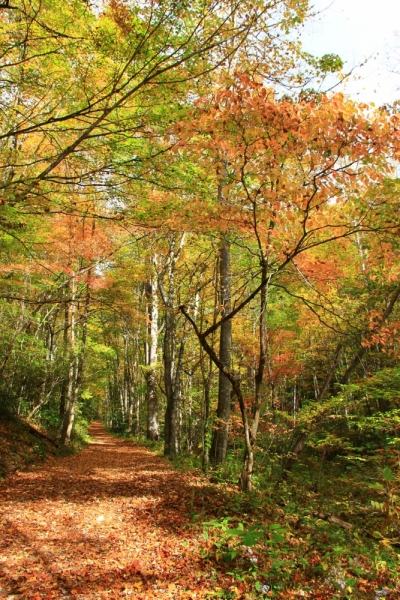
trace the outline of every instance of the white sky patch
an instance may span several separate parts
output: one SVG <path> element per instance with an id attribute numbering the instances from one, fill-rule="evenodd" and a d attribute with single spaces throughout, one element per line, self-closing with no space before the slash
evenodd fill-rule
<path id="1" fill-rule="evenodd" d="M 315 0 L 311 3 L 319 14 L 307 22 L 303 29 L 302 39 L 304 51 L 320 56 L 331 53 L 338 54 L 345 62 L 345 71 L 369 59 L 366 65 L 356 69 L 351 82 L 346 84 L 344 91 L 356 99 L 366 102 L 374 102 L 377 106 L 400 98 L 400 64 L 397 66 L 398 74 L 390 72 L 395 64 L 400 62 L 400 34 L 396 39 L 396 32 L 400 32 L 400 0 Z"/>

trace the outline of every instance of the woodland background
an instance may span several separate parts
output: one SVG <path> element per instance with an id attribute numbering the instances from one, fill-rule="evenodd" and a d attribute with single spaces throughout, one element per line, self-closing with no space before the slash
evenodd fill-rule
<path id="1" fill-rule="evenodd" d="M 395 545 L 399 538 L 397 497 L 400 425 L 398 200 L 399 118 L 396 104 L 377 108 L 348 99 L 335 87 L 346 74 L 339 55 L 315 57 L 303 53 L 296 33 L 310 10 L 305 0 L 184 1 L 174 0 L 143 2 L 111 0 L 100 5 L 79 0 L 9 0 L 0 5 L 1 92 L 0 319 L 0 410 L 19 416 L 66 446 L 84 435 L 92 418 L 101 418 L 111 430 L 160 445 L 167 456 L 204 469 L 216 479 L 237 482 L 243 491 L 284 489 L 284 503 L 294 496 L 342 489 L 347 513 L 358 499 L 375 511 L 370 534 Z"/>

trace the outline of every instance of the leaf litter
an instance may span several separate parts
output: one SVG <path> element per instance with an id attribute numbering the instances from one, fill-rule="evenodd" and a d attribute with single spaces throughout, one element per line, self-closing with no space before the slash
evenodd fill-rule
<path id="1" fill-rule="evenodd" d="M 234 488 L 210 483 L 202 473 L 177 471 L 167 460 L 135 442 L 115 438 L 106 432 L 100 423 L 94 423 L 90 430 L 91 444 L 78 454 L 58 459 L 53 458 L 34 471 L 15 473 L 0 484 L 0 598 L 8 600 L 86 600 L 130 598 L 145 599 L 162 598 L 179 599 L 232 598 L 242 600 L 257 598 L 306 598 L 322 600 L 348 597 L 357 592 L 347 572 L 356 568 L 368 574 L 370 562 L 366 556 L 353 559 L 338 553 L 333 564 L 324 564 L 324 556 L 332 553 L 324 540 L 324 551 L 315 545 L 331 524 L 319 518 L 313 526 L 310 514 L 300 521 L 298 516 L 287 513 L 275 501 L 252 504 L 245 495 L 239 504 Z M 399 587 L 389 589 L 390 579 L 385 562 L 373 574 L 358 577 L 357 589 L 360 598 L 395 600 Z M 266 534 L 259 541 L 261 521 Z"/>
<path id="2" fill-rule="evenodd" d="M 92 442 L 79 454 L 63 458 L 32 472 L 18 472 L 0 484 L 0 597 L 9 599 L 44 600 L 56 598 L 96 599 L 105 598 L 207 598 L 216 582 L 208 579 L 203 559 L 199 553 L 201 532 L 188 525 L 197 492 L 208 483 L 195 475 L 178 472 L 164 459 L 136 443 L 113 438 L 96 422 L 90 430 Z"/>

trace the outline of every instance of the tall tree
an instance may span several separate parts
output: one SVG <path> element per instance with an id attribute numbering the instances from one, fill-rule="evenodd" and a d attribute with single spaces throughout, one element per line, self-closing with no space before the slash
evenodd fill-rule
<path id="1" fill-rule="evenodd" d="M 147 329 L 148 340 L 146 342 L 146 381 L 147 389 L 146 393 L 147 409 L 147 438 L 151 440 L 158 440 L 160 435 L 159 430 L 159 418 L 158 413 L 159 409 L 158 396 L 158 384 L 156 370 L 156 365 L 158 357 L 159 322 L 158 315 L 159 311 L 158 306 L 157 256 L 155 253 L 151 258 L 149 270 L 149 278 L 145 285 L 148 324 Z"/>
<path id="2" fill-rule="evenodd" d="M 242 479 L 244 488 L 251 488 L 252 446 L 257 431 L 254 425 L 252 441 L 240 383 L 240 375 L 223 365 L 207 342 L 206 337 L 239 312 L 270 282 L 284 272 L 296 257 L 318 246 L 356 235 L 358 231 L 373 228 L 375 215 L 381 207 L 364 202 L 365 195 L 373 196 L 391 168 L 385 156 L 393 151 L 393 136 L 397 121 L 378 113 L 369 118 L 363 106 L 359 107 L 340 96 L 303 99 L 298 102 L 277 100 L 263 86 L 252 83 L 247 77 L 240 77 L 236 88 L 222 91 L 211 98 L 199 101 L 195 124 L 186 124 L 184 144 L 201 155 L 210 171 L 222 148 L 229 161 L 230 180 L 223 188 L 228 201 L 218 210 L 223 228 L 234 222 L 241 227 L 240 244 L 256 255 L 261 266 L 261 280 L 258 286 L 237 303 L 231 312 L 203 332 L 195 330 L 203 347 L 210 355 L 220 370 L 229 377 L 239 401 L 242 414 L 246 447 L 245 466 Z M 384 226 L 389 230 L 395 225 L 389 211 L 389 219 Z M 219 186 L 220 176 L 217 171 L 214 176 Z M 183 307 L 184 315 L 195 325 Z M 259 414 L 255 401 L 254 417 Z"/>

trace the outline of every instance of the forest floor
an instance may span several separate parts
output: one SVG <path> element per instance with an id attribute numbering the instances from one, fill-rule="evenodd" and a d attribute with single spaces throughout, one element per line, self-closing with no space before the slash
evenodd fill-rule
<path id="1" fill-rule="evenodd" d="M 228 599 L 278 598 L 282 599 L 307 598 L 330 600 L 334 598 L 367 598 L 372 600 L 400 598 L 400 583 L 381 557 L 373 568 L 369 551 L 356 548 L 353 533 L 303 509 L 303 515 L 274 500 L 268 504 L 266 496 L 245 497 L 233 487 L 211 484 L 200 472 L 192 471 L 181 472 L 165 459 L 138 443 L 113 437 L 97 422 L 90 427 L 91 443 L 79 453 L 61 458 L 52 457 L 29 472 L 17 471 L 0 483 L 0 598 L 15 600 L 75 599 L 79 600 L 131 598 L 138 599 L 166 598 L 175 599 L 223 598 Z M 393 556 L 392 572 L 397 572 L 398 555 L 390 551 Z"/>
<path id="2" fill-rule="evenodd" d="M 33 468 L 37 465 L 42 464 L 45 459 L 50 457 L 54 457 L 58 454 L 72 454 L 73 451 L 58 448 L 46 438 L 40 437 L 40 431 L 30 425 L 8 411 L 4 410 L 4 406 L 0 402 L 0 480 L 5 477 L 16 471 L 22 471 Z"/>
<path id="3" fill-rule="evenodd" d="M 78 454 L 51 461 L 30 472 L 17 472 L 0 484 L 0 597 L 10 599 L 91 598 L 205 598 L 217 583 L 208 578 L 195 536 L 195 528 L 187 526 L 196 503 L 203 497 L 201 490 L 209 484 L 203 478 L 179 472 L 166 460 L 136 443 L 117 439 L 106 432 L 100 423 L 94 423 L 89 432 L 92 440 L 88 447 Z"/>

